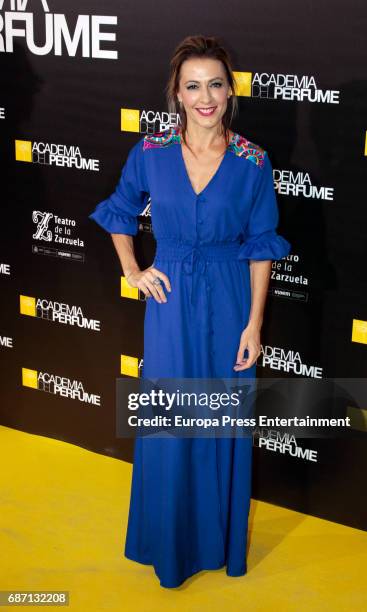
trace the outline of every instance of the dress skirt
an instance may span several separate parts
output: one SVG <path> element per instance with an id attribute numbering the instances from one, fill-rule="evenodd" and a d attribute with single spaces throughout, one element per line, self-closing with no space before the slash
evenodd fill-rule
<path id="1" fill-rule="evenodd" d="M 163 587 L 178 587 L 186 578 L 201 570 L 225 567 L 228 576 L 241 576 L 247 572 L 246 558 L 248 517 L 250 506 L 252 459 L 252 437 L 179 438 L 160 434 L 161 437 L 145 436 L 136 438 L 125 554 L 129 559 L 152 565 Z M 250 301 L 249 267 L 237 259 L 239 246 L 233 243 L 208 246 L 192 253 L 192 249 L 167 240 L 158 241 L 154 266 L 170 277 L 172 292 L 166 292 L 167 302 L 159 304 L 152 297 L 146 302 L 143 376 L 149 378 L 165 377 L 190 378 L 235 378 L 255 376 L 255 366 L 240 372 L 234 371 L 240 336 L 248 320 Z"/>

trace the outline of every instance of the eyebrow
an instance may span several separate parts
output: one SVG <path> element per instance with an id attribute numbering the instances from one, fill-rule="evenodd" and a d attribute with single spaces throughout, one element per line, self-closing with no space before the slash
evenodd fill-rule
<path id="1" fill-rule="evenodd" d="M 191 83 L 198 83 L 200 82 L 194 79 L 191 79 L 189 80 L 184 83 L 185 85 L 190 82 Z M 210 79 L 209 78 L 209 82 L 215 80 L 223 80 L 223 77 L 214 77 Z"/>

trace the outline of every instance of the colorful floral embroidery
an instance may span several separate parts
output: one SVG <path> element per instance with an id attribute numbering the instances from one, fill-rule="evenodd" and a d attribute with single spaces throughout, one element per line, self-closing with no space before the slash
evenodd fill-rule
<path id="1" fill-rule="evenodd" d="M 265 151 L 260 147 L 239 134 L 235 133 L 234 137 L 229 145 L 229 150 L 230 150 L 237 155 L 249 160 L 261 167 L 264 165 Z"/>
<path id="2" fill-rule="evenodd" d="M 143 150 L 151 148 L 165 147 L 175 143 L 179 143 L 181 138 L 180 134 L 180 130 L 179 126 L 172 126 L 172 127 L 160 132 L 156 132 L 150 135 L 146 135 L 144 138 Z"/>
<path id="3" fill-rule="evenodd" d="M 264 164 L 265 151 L 260 147 L 243 136 L 235 132 L 229 143 L 228 150 L 239 156 L 249 160 L 262 168 Z M 151 148 L 157 148 L 166 147 L 173 144 L 181 143 L 181 126 L 175 125 L 163 131 L 144 136 L 143 150 Z"/>

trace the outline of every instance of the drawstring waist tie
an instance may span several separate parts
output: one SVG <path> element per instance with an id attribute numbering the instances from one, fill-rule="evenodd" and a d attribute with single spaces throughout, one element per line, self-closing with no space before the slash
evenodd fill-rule
<path id="1" fill-rule="evenodd" d="M 161 239 L 157 239 L 157 245 L 154 263 L 161 261 L 174 261 L 183 263 L 183 273 L 191 277 L 190 302 L 194 304 L 197 286 L 202 276 L 207 282 L 207 263 L 212 262 L 238 260 L 240 245 L 240 241 L 231 241 L 205 244 L 191 243 L 175 240 L 177 239 Z"/>

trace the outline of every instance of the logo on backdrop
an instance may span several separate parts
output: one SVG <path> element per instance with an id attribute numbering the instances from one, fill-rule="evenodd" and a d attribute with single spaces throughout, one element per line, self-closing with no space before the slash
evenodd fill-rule
<path id="1" fill-rule="evenodd" d="M 99 160 L 91 158 L 86 158 L 82 156 L 79 145 L 67 145 L 50 143 L 26 141 L 22 140 L 15 140 L 15 159 L 18 161 L 70 168 L 75 168 L 81 170 L 99 171 Z"/>
<path id="2" fill-rule="evenodd" d="M 146 301 L 146 297 L 143 291 L 141 291 L 138 287 L 134 287 L 130 286 L 125 276 L 121 276 L 121 284 L 120 291 L 121 297 L 126 298 L 142 301 Z"/>
<path id="3" fill-rule="evenodd" d="M 303 448 L 297 444 L 296 437 L 285 432 L 282 432 L 275 430 L 256 427 L 253 432 L 253 445 L 261 448 L 284 455 L 286 454 L 296 458 L 314 462 L 318 462 L 318 453 L 315 449 Z"/>
<path id="4" fill-rule="evenodd" d="M 46 320 L 79 327 L 85 329 L 96 331 L 100 331 L 100 321 L 86 318 L 80 306 L 72 305 L 44 298 L 36 297 L 32 296 L 20 295 L 20 312 L 21 314 Z"/>
<path id="5" fill-rule="evenodd" d="M 13 338 L 0 335 L 0 347 L 11 348 L 13 348 Z"/>
<path id="6" fill-rule="evenodd" d="M 355 319 L 353 319 L 352 324 L 352 339 L 351 337 L 352 342 L 367 344 L 367 321 L 363 320 Z"/>
<path id="7" fill-rule="evenodd" d="M 84 247 L 84 241 L 78 237 L 73 236 L 72 232 L 76 230 L 77 224 L 75 220 L 70 218 L 63 218 L 50 212 L 35 210 L 32 213 L 32 219 L 36 226 L 36 231 L 32 234 L 32 238 L 42 243 L 33 246 L 33 254 L 47 255 L 80 262 L 84 260 L 84 253 L 80 251 L 74 251 L 69 248 L 65 248 L 65 246 L 72 247 Z M 47 245 L 42 245 L 43 241 Z M 50 226 L 52 219 L 52 228 Z"/>
<path id="8" fill-rule="evenodd" d="M 267 345 L 261 345 L 261 353 L 257 361 L 257 365 L 265 368 L 290 373 L 304 377 L 315 378 L 322 379 L 323 368 L 313 365 L 309 365 L 303 363 L 299 352 L 290 349 L 286 349 L 279 347 L 275 347 Z"/>
<path id="9" fill-rule="evenodd" d="M 235 71 L 234 74 L 236 82 L 235 92 L 237 96 L 241 96 L 273 100 L 282 100 L 300 102 L 304 101 L 314 103 L 335 104 L 339 104 L 340 91 L 319 88 L 314 76 L 271 73 L 243 72 Z"/>
<path id="10" fill-rule="evenodd" d="M 51 54 L 58 56 L 80 57 L 113 60 L 118 59 L 118 51 L 114 49 L 103 49 L 104 41 L 111 48 L 111 42 L 116 42 L 116 33 L 114 28 L 117 24 L 117 16 L 95 15 L 78 15 L 75 24 L 75 17 L 72 13 L 70 26 L 66 14 L 50 12 L 48 0 L 39 0 L 35 3 L 28 0 L 0 0 L 0 52 L 14 53 L 14 44 L 17 40 L 24 39 L 27 49 L 35 55 L 41 56 Z"/>
<path id="11" fill-rule="evenodd" d="M 67 377 L 27 368 L 22 368 L 22 385 L 28 387 L 81 402 L 91 404 L 97 406 L 101 405 L 99 395 L 87 393 L 81 381 L 69 379 Z"/>
<path id="12" fill-rule="evenodd" d="M 0 262 L 0 274 L 3 275 L 9 276 L 11 275 L 11 271 L 10 264 L 4 263 L 5 262 Z"/>
<path id="13" fill-rule="evenodd" d="M 121 374 L 133 377 L 139 377 L 142 375 L 143 367 L 143 358 L 139 358 L 139 357 L 122 354 L 120 357 L 120 370 Z"/>
<path id="14" fill-rule="evenodd" d="M 174 113 L 170 113 L 163 111 L 144 110 L 127 108 L 121 108 L 120 113 L 121 131 L 135 132 L 143 134 L 151 134 L 157 131 L 162 131 L 175 125 L 179 124 L 179 115 Z"/>
<path id="15" fill-rule="evenodd" d="M 279 281 L 292 284 L 293 285 L 309 285 L 309 278 L 301 274 L 297 274 L 293 269 L 294 264 L 298 264 L 300 259 L 298 254 L 292 253 L 285 257 L 284 260 L 274 261 L 272 262 L 271 279 L 279 282 Z"/>
<path id="16" fill-rule="evenodd" d="M 3 119 L 3 121 L 6 117 L 5 116 L 5 107 L 0 107 L 0 120 Z"/>
<path id="17" fill-rule="evenodd" d="M 44 212 L 36 210 L 32 212 L 32 221 L 37 224 L 37 228 L 34 234 L 32 234 L 32 238 L 45 241 L 84 247 L 84 243 L 81 239 L 72 237 L 72 230 L 76 228 L 76 220 L 69 218 L 63 218 L 50 212 Z M 53 228 L 50 230 L 50 222 L 53 218 Z"/>
<path id="18" fill-rule="evenodd" d="M 298 253 L 291 253 L 280 260 L 272 262 L 271 271 L 271 280 L 283 283 L 283 287 L 274 283 L 269 285 L 268 292 L 275 297 L 280 298 L 289 299 L 300 302 L 307 302 L 309 297 L 309 293 L 310 277 L 299 269 L 302 265 L 302 259 Z"/>
<path id="19" fill-rule="evenodd" d="M 151 197 L 149 196 L 147 205 L 143 211 L 139 216 L 139 219 L 138 230 L 143 232 L 152 233 L 151 212 Z"/>
<path id="20" fill-rule="evenodd" d="M 276 192 L 280 195 L 284 195 L 296 197 L 300 196 L 305 198 L 325 200 L 333 201 L 334 197 L 334 188 L 313 185 L 309 174 L 306 172 L 276 169 L 273 169 L 274 185 Z"/>

